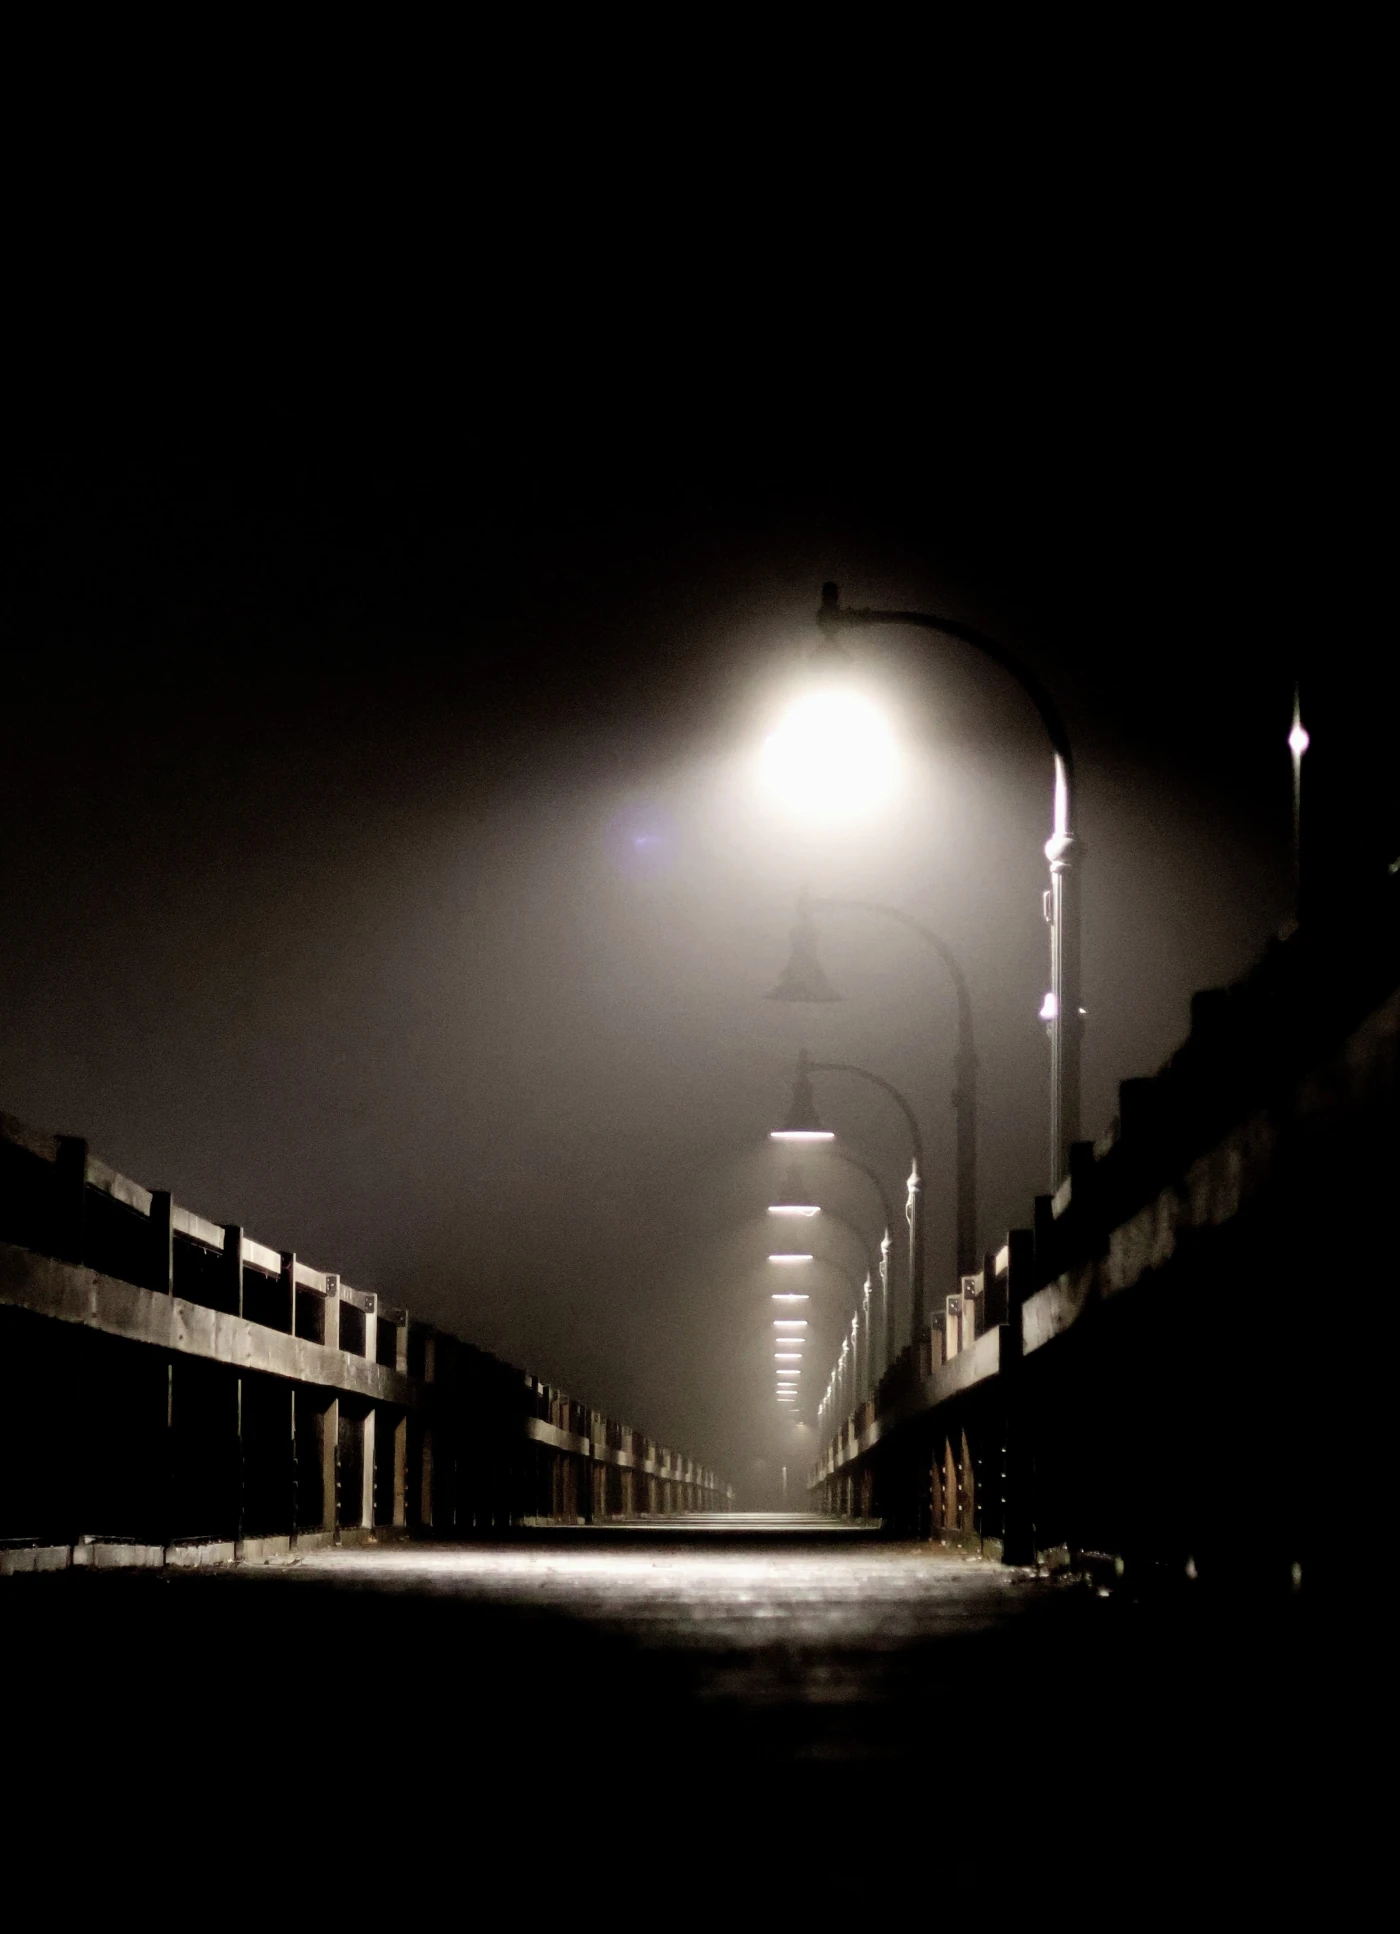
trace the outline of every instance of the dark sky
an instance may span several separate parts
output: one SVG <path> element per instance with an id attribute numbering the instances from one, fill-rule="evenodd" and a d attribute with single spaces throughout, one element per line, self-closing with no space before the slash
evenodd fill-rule
<path id="1" fill-rule="evenodd" d="M 1288 726 L 1295 676 L 1374 768 L 1384 763 L 1371 576 L 1381 517 L 1352 472 L 1353 369 L 1320 370 L 1298 315 L 1278 321 L 1287 254 L 1272 227 L 1232 255 L 1219 218 L 1204 241 L 1096 245 L 1022 209 L 1040 240 L 969 283 L 922 262 L 899 302 L 879 277 L 863 289 L 850 245 L 762 302 L 731 259 L 723 276 L 634 254 L 621 290 L 597 254 L 537 261 L 527 287 L 477 264 L 485 331 L 451 314 L 308 354 L 315 330 L 261 313 L 255 355 L 183 342 L 174 368 L 64 365 L 9 448 L 5 522 L 0 1106 L 47 1129 L 80 1133 L 124 1172 L 440 1322 L 734 1472 L 788 1453 L 771 1426 L 763 1208 L 778 1173 L 765 1142 L 798 1048 L 867 1063 L 909 1090 L 929 1137 L 932 1253 L 948 1269 L 952 1006 L 932 964 L 897 934 L 851 922 L 830 928 L 826 964 L 848 1000 L 812 1017 L 762 1001 L 783 961 L 796 888 L 894 901 L 944 933 L 972 981 L 983 1064 L 982 1240 L 1027 1220 L 1046 1165 L 1043 886 L 1049 759 L 1022 697 L 965 654 L 878 633 L 868 657 L 907 733 L 909 789 L 879 829 L 818 839 L 779 821 L 754 789 L 752 763 L 776 682 L 800 664 L 824 578 L 852 601 L 948 610 L 1002 636 L 1054 686 L 1078 744 L 1085 865 L 1086 1133 L 1106 1126 L 1120 1077 L 1152 1071 L 1183 1034 L 1191 990 L 1240 973 L 1291 915 Z M 820 1103 L 898 1188 L 907 1156 L 890 1115 L 833 1082 Z M 1379 780 L 1333 813 L 1390 839 Z M 831 1206 L 868 1220 L 862 1186 L 831 1178 Z"/>

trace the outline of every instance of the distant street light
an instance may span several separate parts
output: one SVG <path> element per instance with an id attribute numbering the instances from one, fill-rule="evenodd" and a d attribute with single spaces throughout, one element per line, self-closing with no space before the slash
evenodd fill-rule
<path id="1" fill-rule="evenodd" d="M 863 1282 L 858 1293 L 854 1322 L 856 1326 L 855 1371 L 857 1384 L 862 1394 L 867 1394 L 866 1385 L 873 1387 L 875 1381 L 872 1327 L 872 1285 L 877 1276 L 881 1283 L 882 1305 L 885 1301 L 887 1277 L 887 1233 L 884 1239 L 878 1265 L 872 1245 L 856 1223 L 838 1213 L 818 1209 L 823 1223 L 830 1223 L 846 1231 L 855 1239 L 866 1267 Z M 863 1353 L 858 1339 L 864 1334 Z"/>
<path id="2" fill-rule="evenodd" d="M 773 736 L 784 746 L 778 770 L 802 776 L 797 792 L 833 808 L 854 796 L 865 802 L 876 791 L 873 778 L 858 787 L 852 776 L 855 767 L 876 757 L 880 738 L 864 712 L 852 712 L 849 740 L 838 739 L 844 717 L 834 696 L 839 688 L 832 679 L 851 663 L 839 636 L 852 629 L 895 624 L 931 631 L 972 646 L 1016 679 L 1033 703 L 1050 739 L 1054 764 L 1052 833 L 1044 848 L 1051 872 L 1046 908 L 1051 930 L 1051 987 L 1041 1011 L 1048 1027 L 1051 1051 L 1050 1162 L 1052 1191 L 1068 1171 L 1068 1147 L 1079 1135 L 1081 1042 L 1079 890 L 1074 863 L 1079 851 L 1072 820 L 1073 759 L 1067 729 L 1059 708 L 1042 683 L 1001 644 L 961 621 L 919 612 L 841 608 L 836 585 L 824 584 L 817 623 L 823 638 L 812 659 L 826 678 L 821 690 L 825 708 L 796 707 Z M 826 759 L 832 779 L 824 794 L 816 775 Z"/>
<path id="3" fill-rule="evenodd" d="M 807 1125 L 803 1132 L 810 1138 L 834 1139 L 834 1135 L 822 1129 L 812 1093 L 810 1076 L 815 1073 L 837 1073 L 853 1076 L 875 1085 L 895 1102 L 903 1116 L 910 1135 L 914 1158 L 907 1184 L 906 1219 L 909 1230 L 909 1272 L 911 1292 L 911 1333 L 915 1339 L 921 1334 L 925 1321 L 924 1274 L 925 1252 L 923 1218 L 919 1204 L 924 1168 L 924 1153 L 921 1132 L 911 1106 L 899 1090 L 875 1072 L 852 1064 L 811 1062 L 803 1049 L 799 1054 L 793 1088 L 793 1097 L 788 1120 L 800 1119 Z M 773 1131 L 774 1135 L 781 1137 L 785 1131 Z"/>
<path id="4" fill-rule="evenodd" d="M 875 1169 L 844 1147 L 828 1141 L 818 1152 L 855 1170 L 867 1178 L 876 1192 L 883 1218 L 883 1231 L 879 1247 L 878 1277 L 880 1349 L 871 1351 L 871 1385 L 878 1383 L 879 1375 L 892 1360 L 891 1288 L 890 1271 L 891 1230 L 894 1225 L 894 1213 L 883 1182 Z M 788 1191 L 797 1197 L 806 1196 L 807 1190 L 794 1170 L 789 1174 Z"/>
<path id="5" fill-rule="evenodd" d="M 804 1054 L 799 1060 L 788 1114 L 783 1127 L 770 1131 L 770 1140 L 799 1143 L 826 1143 L 835 1140 L 834 1131 L 828 1129 L 820 1122 L 811 1088 Z"/>
<path id="6" fill-rule="evenodd" d="M 974 1044 L 971 1001 L 965 976 L 951 949 L 925 925 L 898 909 L 876 902 L 827 898 L 811 899 L 804 887 L 799 897 L 796 924 L 792 930 L 790 957 L 776 986 L 766 998 L 787 1003 L 832 1003 L 844 998 L 831 984 L 817 956 L 814 911 L 869 913 L 896 922 L 914 933 L 937 954 L 953 982 L 957 1002 L 958 1030 L 953 1104 L 956 1144 L 956 1246 L 958 1275 L 972 1274 L 978 1266 L 976 1193 L 977 1091 L 978 1063 Z M 773 1213 L 799 1213 L 795 1210 L 769 1210 Z"/>
<path id="7" fill-rule="evenodd" d="M 832 1270 L 854 1293 L 854 1308 L 848 1319 L 843 1313 L 836 1326 L 842 1340 L 836 1366 L 841 1372 L 841 1387 L 844 1392 L 852 1378 L 863 1386 L 872 1379 L 871 1326 L 871 1274 L 866 1272 L 863 1282 L 833 1259 L 823 1257 L 815 1259 Z M 773 1323 L 775 1334 L 775 1358 L 794 1344 L 811 1342 L 810 1325 L 805 1319 L 777 1318 Z M 832 1217 L 852 1230 L 864 1250 L 868 1247 L 858 1228 L 839 1217 Z M 860 1338 L 863 1323 L 866 1342 L 863 1367 L 861 1363 Z M 819 1335 L 826 1336 L 825 1325 L 819 1328 Z M 846 1369 L 847 1359 L 851 1362 L 849 1378 Z"/>

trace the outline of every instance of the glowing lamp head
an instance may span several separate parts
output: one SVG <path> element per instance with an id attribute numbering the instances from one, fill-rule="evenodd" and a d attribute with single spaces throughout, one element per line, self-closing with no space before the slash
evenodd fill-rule
<path id="1" fill-rule="evenodd" d="M 845 678 L 827 682 L 796 700 L 764 743 L 764 770 L 770 790 L 804 818 L 830 821 L 857 818 L 875 809 L 889 797 L 897 774 L 898 758 L 894 738 L 879 708 L 865 695 L 851 688 Z"/>
<path id="2" fill-rule="evenodd" d="M 807 1053 L 803 1050 L 799 1053 L 788 1114 L 783 1127 L 769 1133 L 773 1140 L 806 1142 L 834 1140 L 834 1133 L 823 1126 L 818 1115 L 812 1091 Z"/>

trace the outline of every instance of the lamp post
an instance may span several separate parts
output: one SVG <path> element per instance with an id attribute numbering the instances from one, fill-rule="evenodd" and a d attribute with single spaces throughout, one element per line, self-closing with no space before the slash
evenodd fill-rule
<path id="1" fill-rule="evenodd" d="M 1052 834 L 1045 847 L 1051 881 L 1046 903 L 1051 932 L 1051 988 L 1040 1014 L 1048 1025 L 1051 1053 L 1050 1160 L 1052 1191 L 1067 1173 L 1069 1147 L 1079 1134 L 1081 1045 L 1079 876 L 1074 863 L 1081 855 L 1073 829 L 1072 796 L 1074 767 L 1068 732 L 1057 704 L 1039 680 L 998 642 L 961 621 L 921 612 L 842 608 L 836 584 L 824 584 L 817 623 L 823 637 L 822 656 L 846 658 L 838 634 L 850 629 L 896 624 L 935 632 L 975 648 L 1016 679 L 1033 703 L 1049 737 L 1054 759 Z"/>
<path id="2" fill-rule="evenodd" d="M 843 997 L 833 988 L 817 956 L 813 909 L 871 914 L 894 921 L 913 932 L 937 954 L 953 982 L 957 1001 L 958 1031 L 952 1104 L 955 1118 L 956 1214 L 956 1246 L 958 1275 L 972 1274 L 978 1266 L 976 1195 L 977 1085 L 978 1063 L 975 1049 L 970 992 L 959 962 L 943 940 L 911 915 L 882 903 L 834 898 L 810 898 L 805 887 L 799 895 L 796 924 L 792 931 L 790 956 L 777 985 L 766 998 L 791 1003 L 837 1002 Z"/>
<path id="3" fill-rule="evenodd" d="M 917 1338 L 925 1325 L 924 1274 L 925 1248 L 923 1218 L 919 1204 L 924 1168 L 923 1141 L 914 1112 L 901 1092 L 881 1076 L 854 1064 L 810 1062 L 804 1049 L 799 1054 L 788 1116 L 784 1128 L 771 1131 L 771 1139 L 822 1142 L 834 1141 L 834 1132 L 824 1128 L 817 1113 L 810 1078 L 813 1073 L 839 1073 L 862 1079 L 879 1088 L 895 1102 L 905 1119 L 913 1149 L 913 1162 L 907 1183 L 906 1218 L 909 1230 L 909 1268 L 911 1299 L 911 1337 Z"/>

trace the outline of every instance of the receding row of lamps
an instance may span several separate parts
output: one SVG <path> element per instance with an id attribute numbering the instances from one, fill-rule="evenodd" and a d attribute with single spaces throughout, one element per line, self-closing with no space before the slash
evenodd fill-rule
<path id="1" fill-rule="evenodd" d="M 793 1406 L 797 1404 L 808 1322 L 805 1317 L 787 1315 L 774 1318 L 777 1402 Z M 809 1219 L 821 1214 L 820 1205 L 797 1202 L 769 1204 L 768 1213 L 777 1217 Z M 833 1132 L 825 1129 L 793 1130 L 773 1130 L 772 1140 L 834 1140 Z M 810 1252 L 787 1251 L 770 1253 L 769 1264 L 786 1267 L 810 1264 L 814 1258 Z M 791 1310 L 811 1300 L 805 1292 L 774 1292 L 771 1299 L 775 1305 Z"/>

